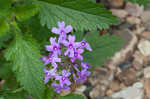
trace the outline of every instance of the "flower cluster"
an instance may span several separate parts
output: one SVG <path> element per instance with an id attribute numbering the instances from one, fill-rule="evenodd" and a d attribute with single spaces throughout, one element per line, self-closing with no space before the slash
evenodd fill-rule
<path id="1" fill-rule="evenodd" d="M 41 58 L 41 59 L 47 67 L 43 69 L 45 73 L 45 76 L 44 81 L 46 85 L 49 81 L 50 82 L 52 87 L 56 89 L 53 90 L 58 93 L 59 93 L 63 90 L 69 90 L 71 89 L 71 85 L 74 83 L 76 84 L 80 82 L 84 82 L 87 80 L 87 76 L 91 75 L 90 74 L 90 72 L 88 70 L 89 66 L 90 67 L 88 63 L 83 62 L 83 56 L 81 55 L 84 51 L 85 49 L 91 51 L 93 51 L 92 50 L 89 44 L 84 40 L 83 40 L 80 42 L 75 42 L 75 36 L 73 35 L 66 35 L 73 30 L 71 25 L 69 25 L 65 27 L 65 23 L 63 22 L 58 22 L 58 28 L 54 27 L 53 27 L 51 31 L 54 33 L 59 35 L 58 39 L 55 37 L 50 37 L 50 45 L 46 45 L 45 47 L 49 54 L 48 56 L 45 56 Z M 50 66 L 47 65 L 50 64 Z"/>

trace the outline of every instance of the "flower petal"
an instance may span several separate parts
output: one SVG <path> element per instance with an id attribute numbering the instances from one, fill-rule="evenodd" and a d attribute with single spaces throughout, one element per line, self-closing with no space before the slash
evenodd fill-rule
<path id="1" fill-rule="evenodd" d="M 67 33 L 71 32 L 73 28 L 71 27 L 73 26 L 69 25 L 65 28 L 65 32 Z"/>
<path id="2" fill-rule="evenodd" d="M 60 30 L 58 28 L 54 27 L 53 27 L 51 31 L 52 32 L 56 34 L 60 34 Z"/>
<path id="3" fill-rule="evenodd" d="M 64 28 L 65 26 L 65 22 L 63 20 L 62 22 L 58 22 L 58 27 L 60 28 Z"/>
<path id="4" fill-rule="evenodd" d="M 92 50 L 89 44 L 87 42 L 86 48 L 87 50 L 92 51 Z"/>
<path id="5" fill-rule="evenodd" d="M 45 46 L 46 50 L 47 51 L 52 51 L 52 46 L 51 45 L 47 45 Z"/>
<path id="6" fill-rule="evenodd" d="M 75 40 L 75 36 L 74 35 L 72 36 L 70 35 L 68 36 L 69 42 L 74 42 Z"/>

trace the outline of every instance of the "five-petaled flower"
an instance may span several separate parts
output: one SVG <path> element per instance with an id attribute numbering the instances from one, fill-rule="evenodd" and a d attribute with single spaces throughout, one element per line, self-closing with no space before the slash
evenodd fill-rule
<path id="1" fill-rule="evenodd" d="M 50 69 L 52 70 L 47 70 L 45 67 L 43 70 L 45 74 L 44 82 L 45 84 L 48 83 L 49 79 L 56 76 L 58 75 L 54 72 L 56 72 L 56 68 Z"/>
<path id="2" fill-rule="evenodd" d="M 71 32 L 72 31 L 72 27 L 73 26 L 69 25 L 65 27 L 65 22 L 63 20 L 62 22 L 58 22 L 58 28 L 54 27 L 53 27 L 51 31 L 56 34 L 59 34 L 61 39 L 61 40 L 66 39 L 67 35 L 67 33 Z"/>
<path id="3" fill-rule="evenodd" d="M 67 49 L 64 54 L 65 56 L 68 55 L 70 56 L 68 57 L 74 57 L 74 52 L 77 47 L 77 43 L 75 41 L 75 36 L 73 36 L 69 35 L 68 38 L 69 41 L 64 40 L 63 43 L 65 47 L 66 45 Z"/>
<path id="4" fill-rule="evenodd" d="M 55 38 L 51 37 L 50 39 L 51 45 L 47 45 L 45 46 L 47 51 L 53 52 L 53 53 L 56 57 L 58 57 L 56 56 L 61 54 L 60 46 L 57 42 L 56 44 L 56 36 Z"/>
<path id="5" fill-rule="evenodd" d="M 45 56 L 40 59 L 44 62 L 44 65 L 48 65 L 47 64 L 51 63 L 54 68 L 57 68 L 57 66 L 56 62 L 61 62 L 61 58 L 59 58 L 55 56 L 54 55 L 52 52 L 51 55 L 50 53 L 48 57 Z"/>

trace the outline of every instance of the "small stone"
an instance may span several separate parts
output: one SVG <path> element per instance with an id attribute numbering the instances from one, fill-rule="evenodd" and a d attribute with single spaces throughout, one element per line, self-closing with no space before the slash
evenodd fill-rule
<path id="1" fill-rule="evenodd" d="M 129 87 L 127 88 L 126 88 L 118 92 L 113 94 L 112 97 L 115 98 L 129 99 L 143 99 L 144 97 L 144 93 L 142 89 L 140 89 L 133 87 Z"/>
<path id="2" fill-rule="evenodd" d="M 144 69 L 144 77 L 146 78 L 150 78 L 150 67 L 148 67 Z"/>
<path id="3" fill-rule="evenodd" d="M 147 99 L 150 99 L 150 77 L 148 80 L 147 78 L 144 82 L 144 89 Z"/>
<path id="4" fill-rule="evenodd" d="M 120 89 L 123 89 L 127 87 L 123 84 L 125 83 L 121 83 L 120 85 Z"/>
<path id="5" fill-rule="evenodd" d="M 113 94 L 114 92 L 110 89 L 109 89 L 106 91 L 106 95 L 109 96 Z"/>
<path id="6" fill-rule="evenodd" d="M 137 81 L 136 74 L 135 70 L 131 69 L 130 69 L 127 71 L 121 72 L 121 73 L 117 75 L 117 78 L 123 83 L 127 86 L 131 85 L 135 82 Z"/>
<path id="7" fill-rule="evenodd" d="M 79 93 L 83 93 L 86 89 L 87 87 L 83 85 L 75 89 L 75 92 Z"/>
<path id="8" fill-rule="evenodd" d="M 95 98 L 99 96 L 105 96 L 106 86 L 102 85 L 98 85 L 94 88 L 93 89 L 90 93 L 90 96 L 92 99 Z"/>
<path id="9" fill-rule="evenodd" d="M 120 85 L 119 81 L 115 80 L 113 80 L 112 82 L 111 80 L 109 87 L 112 91 L 116 91 L 120 90 L 120 86 L 118 85 Z"/>
<path id="10" fill-rule="evenodd" d="M 140 36 L 145 39 L 150 40 L 150 31 L 147 31 L 143 32 Z"/>
<path id="11" fill-rule="evenodd" d="M 142 34 L 145 30 L 145 26 L 137 25 L 136 24 L 136 29 L 131 31 L 135 34 L 140 34 L 138 35 Z"/>
<path id="12" fill-rule="evenodd" d="M 110 0 L 110 4 L 111 8 L 119 8 L 123 6 L 123 0 Z"/>
<path id="13" fill-rule="evenodd" d="M 129 14 L 129 15 L 137 17 L 139 16 L 143 13 L 144 9 L 144 7 L 143 6 L 139 6 L 139 5 L 128 2 L 126 5 L 125 9 Z"/>
<path id="14" fill-rule="evenodd" d="M 89 79 L 90 83 L 94 86 L 98 84 L 102 84 L 107 86 L 107 84 L 108 86 L 110 82 L 113 78 L 113 72 L 111 72 L 104 68 L 98 67 L 97 66 L 94 70 L 96 71 L 91 75 Z"/>
<path id="15" fill-rule="evenodd" d="M 141 22 L 141 20 L 139 18 L 132 16 L 128 17 L 126 18 L 128 19 L 126 19 L 128 23 L 133 25 L 136 24 L 140 24 Z"/>
<path id="16" fill-rule="evenodd" d="M 65 96 L 71 93 L 71 91 L 69 90 L 62 90 L 60 94 L 61 96 Z"/>
<path id="17" fill-rule="evenodd" d="M 138 48 L 143 55 L 146 56 L 150 56 L 150 41 L 146 40 L 142 40 L 144 39 L 140 40 L 139 45 L 138 43 Z"/>
<path id="18" fill-rule="evenodd" d="M 143 83 L 139 82 L 137 82 L 133 84 L 133 87 L 138 88 L 143 88 Z"/>
<path id="19" fill-rule="evenodd" d="M 134 59 L 132 65 L 136 70 L 141 70 L 142 69 L 144 65 L 143 66 L 144 62 L 144 58 L 146 58 L 138 51 L 136 51 L 133 56 L 134 56 Z"/>
<path id="20" fill-rule="evenodd" d="M 150 11 L 144 11 L 142 14 L 141 18 L 143 22 L 147 29 L 149 29 L 150 27 Z"/>
<path id="21" fill-rule="evenodd" d="M 111 9 L 113 15 L 115 15 L 120 18 L 121 18 L 121 19 L 126 17 L 128 14 L 125 10 L 117 9 Z"/>

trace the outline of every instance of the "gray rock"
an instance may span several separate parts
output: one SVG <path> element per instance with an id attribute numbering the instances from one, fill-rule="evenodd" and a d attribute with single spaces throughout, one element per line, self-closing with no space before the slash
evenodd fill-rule
<path id="1" fill-rule="evenodd" d="M 137 16 L 141 16 L 142 12 L 143 14 L 144 8 L 143 6 L 139 6 L 139 5 L 128 2 L 126 5 L 125 9 L 128 13 L 129 15 L 139 17 Z"/>
<path id="2" fill-rule="evenodd" d="M 122 90 L 118 92 L 113 94 L 112 96 L 113 98 L 117 98 L 130 99 L 143 99 L 144 97 L 144 93 L 142 88 L 140 87 L 143 87 L 142 83 L 138 83 L 140 82 L 137 83 L 132 86 Z"/>
<path id="3" fill-rule="evenodd" d="M 148 67 L 144 69 L 144 78 L 150 78 L 150 67 Z"/>
<path id="4" fill-rule="evenodd" d="M 142 15 L 141 14 L 141 18 L 146 28 L 150 30 L 149 27 L 150 29 L 150 11 L 144 11 Z"/>
<path id="5" fill-rule="evenodd" d="M 146 56 L 150 56 L 150 41 L 142 39 L 142 41 L 141 39 L 138 45 L 138 48 L 143 55 Z"/>

